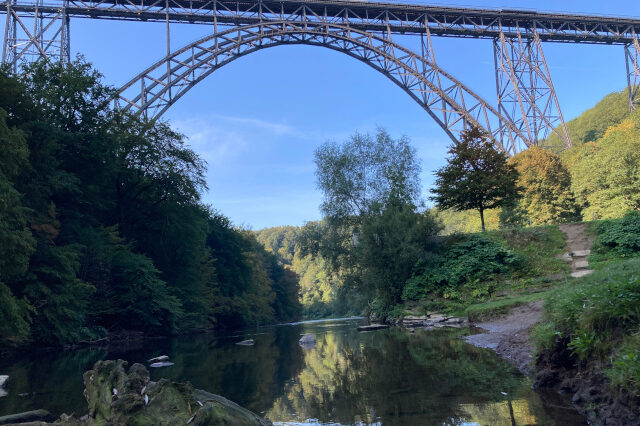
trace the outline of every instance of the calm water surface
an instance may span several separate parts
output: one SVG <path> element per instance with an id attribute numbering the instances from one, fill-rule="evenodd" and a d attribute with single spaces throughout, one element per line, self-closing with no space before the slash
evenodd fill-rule
<path id="1" fill-rule="evenodd" d="M 46 409 L 57 415 L 63 412 L 86 413 L 86 403 L 83 396 L 82 374 L 98 360 L 121 358 L 133 363 L 163 354 L 169 355 L 175 366 L 151 369 L 151 379 L 167 378 L 179 381 L 190 380 L 195 387 L 222 395 L 275 422 L 284 424 L 485 425 L 570 425 L 585 424 L 571 408 L 551 397 L 533 392 L 529 381 L 491 351 L 474 347 L 459 339 L 470 330 L 418 330 L 413 334 L 397 328 L 365 333 L 357 333 L 358 320 L 336 320 L 270 327 L 227 337 L 200 335 L 141 342 L 136 347 L 87 349 L 38 353 L 21 353 L 0 358 L 0 374 L 9 374 L 8 396 L 0 397 L 0 415 L 40 408 Z M 303 333 L 314 333 L 318 342 L 310 348 L 303 348 L 297 342 Z M 235 342 L 253 337 L 255 346 L 237 346 Z"/>

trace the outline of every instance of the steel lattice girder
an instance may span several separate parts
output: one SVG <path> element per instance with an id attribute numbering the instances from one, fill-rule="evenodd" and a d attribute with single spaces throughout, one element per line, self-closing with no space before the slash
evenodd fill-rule
<path id="1" fill-rule="evenodd" d="M 640 34 L 635 36 L 633 42 L 625 46 L 625 54 L 627 73 L 627 78 L 629 102 L 629 107 L 631 111 L 637 108 L 637 104 L 640 103 L 640 97 L 638 93 L 640 90 L 640 40 L 639 42 Z"/>
<path id="2" fill-rule="evenodd" d="M 367 31 L 386 31 L 388 27 L 393 31 L 407 34 L 426 33 L 426 24 L 432 35 L 460 37 L 493 38 L 504 32 L 507 36 L 516 36 L 518 29 L 536 29 L 542 41 L 556 41 L 613 44 L 627 44 L 631 42 L 634 34 L 640 34 L 640 20 L 627 18 L 539 12 L 529 10 L 487 9 L 430 6 L 411 4 L 353 1 L 315 0 L 121 0 L 49 0 L 49 5 L 40 9 L 56 10 L 65 5 L 70 15 L 95 19 L 115 19 L 141 21 L 165 21 L 167 14 L 171 22 L 232 24 L 237 25 L 255 24 L 266 20 L 299 20 L 303 15 L 305 20 L 320 23 L 338 24 Z M 33 5 L 22 1 L 15 7 L 24 13 L 34 13 Z"/>
<path id="3" fill-rule="evenodd" d="M 45 8 L 42 4 L 42 0 L 38 0 L 37 4 L 33 6 L 34 11 L 32 15 L 21 13 L 16 1 L 4 3 L 4 9 L 7 15 L 4 39 L 2 62 L 11 64 L 15 72 L 19 61 L 32 61 L 38 58 L 54 59 L 64 61 L 70 61 L 70 47 L 69 16 L 64 5 L 58 8 Z"/>
<path id="4" fill-rule="evenodd" d="M 524 134 L 477 95 L 428 59 L 420 56 L 392 42 L 389 38 L 337 25 L 311 25 L 306 22 L 279 21 L 233 28 L 209 36 L 188 45 L 161 60 L 134 78 L 120 89 L 116 105 L 132 112 L 145 113 L 151 118 L 157 118 L 194 86 L 222 66 L 240 57 L 260 49 L 287 44 L 302 44 L 322 46 L 345 53 L 364 62 L 388 77 L 404 90 L 430 114 L 452 139 L 456 140 L 456 134 L 472 125 L 484 130 L 493 138 L 500 149 L 510 154 L 517 152 L 516 141 L 521 140 L 528 146 L 532 143 Z M 498 127 L 499 122 L 503 122 L 503 128 Z"/>
<path id="5" fill-rule="evenodd" d="M 544 56 L 541 43 L 534 30 L 532 35 L 526 39 L 521 36 L 509 38 L 502 34 L 494 40 L 494 54 L 496 73 L 496 85 L 498 97 L 498 109 L 501 115 L 511 122 L 526 136 L 528 141 L 536 145 L 545 140 L 552 131 L 563 141 L 564 147 L 571 147 L 571 143 L 552 81 Z"/>

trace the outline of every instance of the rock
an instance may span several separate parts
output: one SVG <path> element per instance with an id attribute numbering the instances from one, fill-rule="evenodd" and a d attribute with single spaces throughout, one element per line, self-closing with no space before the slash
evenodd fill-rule
<path id="1" fill-rule="evenodd" d="M 0 375 L 0 388 L 4 387 L 9 378 L 9 376 L 7 375 Z"/>
<path id="2" fill-rule="evenodd" d="M 268 426 L 270 422 L 224 398 L 201 390 L 194 389 L 189 382 L 178 383 L 163 379 L 156 382 L 150 381 L 148 372 L 142 364 L 133 364 L 126 373 L 127 362 L 121 360 L 116 361 L 98 361 L 93 368 L 84 374 L 85 392 L 89 410 L 88 424 L 130 424 L 141 425 L 164 424 L 178 424 L 209 425 L 245 425 Z M 117 390 L 117 399 L 115 399 L 113 389 Z"/>
<path id="3" fill-rule="evenodd" d="M 372 331 L 376 330 L 389 328 L 389 325 L 385 324 L 371 324 L 369 325 L 356 327 L 358 331 Z"/>
<path id="4" fill-rule="evenodd" d="M 255 341 L 252 339 L 248 339 L 236 343 L 237 345 L 250 346 L 255 344 Z"/>
<path id="5" fill-rule="evenodd" d="M 172 362 L 158 362 L 150 364 L 150 367 L 155 368 L 165 367 L 174 365 L 174 363 Z"/>
<path id="6" fill-rule="evenodd" d="M 151 365 L 151 363 L 160 362 L 169 361 L 170 357 L 166 355 L 162 355 L 157 357 L 149 359 L 148 361 Z"/>
<path id="7" fill-rule="evenodd" d="M 579 261 L 575 261 L 574 264 L 575 269 L 588 269 L 589 265 L 588 261 L 584 260 L 577 260 Z"/>
<path id="8" fill-rule="evenodd" d="M 305 334 L 300 338 L 299 343 L 304 346 L 310 346 L 315 345 L 316 340 L 314 334 Z"/>
<path id="9" fill-rule="evenodd" d="M 571 273 L 570 276 L 574 278 L 579 278 L 590 274 L 594 271 L 592 270 L 580 270 Z"/>
<path id="10" fill-rule="evenodd" d="M 51 415 L 48 411 L 40 409 L 41 410 L 36 410 L 3 416 L 0 417 L 0 425 L 15 424 L 30 422 L 45 422 L 54 421 L 55 417 Z"/>

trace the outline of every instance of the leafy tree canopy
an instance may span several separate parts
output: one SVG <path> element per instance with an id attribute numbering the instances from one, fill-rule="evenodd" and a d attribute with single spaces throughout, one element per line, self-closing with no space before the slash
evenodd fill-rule
<path id="1" fill-rule="evenodd" d="M 540 147 L 531 147 L 511 158 L 509 162 L 515 166 L 519 174 L 518 184 L 522 191 L 522 197 L 518 204 L 523 210 L 528 223 L 535 226 L 540 225 L 574 221 L 579 219 L 579 212 L 571 188 L 571 176 L 568 169 L 558 155 Z"/>
<path id="2" fill-rule="evenodd" d="M 448 152 L 447 164 L 435 172 L 436 180 L 432 198 L 441 209 L 470 210 L 477 210 L 480 214 L 482 231 L 485 230 L 484 214 L 485 210 L 508 205 L 519 197 L 519 189 L 517 185 L 518 173 L 515 167 L 507 162 L 508 158 L 504 153 L 497 150 L 483 132 L 475 127 L 462 133 L 461 138 L 452 145 Z"/>

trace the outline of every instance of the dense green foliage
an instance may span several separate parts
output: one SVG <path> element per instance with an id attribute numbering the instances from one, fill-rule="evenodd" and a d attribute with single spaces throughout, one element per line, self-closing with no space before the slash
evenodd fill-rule
<path id="1" fill-rule="evenodd" d="M 552 293 L 546 300 L 545 307 L 546 321 L 538 326 L 535 333 L 540 351 L 561 348 L 566 348 L 572 353 L 576 364 L 593 362 L 606 368 L 614 384 L 635 392 L 640 391 L 640 364 L 637 359 L 640 346 L 637 336 L 637 331 L 640 324 L 640 259 L 633 259 L 606 267 L 584 278 L 578 284 L 565 286 Z"/>
<path id="2" fill-rule="evenodd" d="M 323 258 L 318 255 L 302 254 L 297 240 L 299 235 L 305 232 L 305 228 L 314 227 L 318 225 L 312 222 L 301 228 L 292 226 L 274 227 L 261 230 L 255 232 L 257 240 L 264 246 L 266 250 L 277 255 L 280 262 L 287 270 L 292 271 L 298 276 L 299 286 L 299 299 L 303 309 L 303 317 L 312 319 L 323 318 L 336 315 L 361 314 L 362 305 L 353 300 L 353 294 L 347 294 L 339 284 L 337 277 L 332 274 Z"/>
<path id="3" fill-rule="evenodd" d="M 338 281 L 345 291 L 356 291 L 376 313 L 384 317 L 394 305 L 400 302 L 402 290 L 415 262 L 430 245 L 429 237 L 438 233 L 439 227 L 430 212 L 420 213 L 418 209 L 420 188 L 419 181 L 420 168 L 415 152 L 405 137 L 395 140 L 380 128 L 375 136 L 356 134 L 343 144 L 326 143 L 315 152 L 318 183 L 324 195 L 324 201 L 321 208 L 325 216 L 324 221 L 307 225 L 298 239 L 302 254 L 323 258 L 331 275 Z"/>
<path id="4" fill-rule="evenodd" d="M 182 137 L 163 122 L 149 122 L 112 111 L 107 105 L 113 91 L 100 82 L 101 75 L 80 59 L 69 65 L 32 64 L 19 75 L 0 72 L 0 304 L 0 340 L 17 342 L 36 341 L 42 344 L 65 344 L 100 337 L 108 331 L 133 330 L 164 334 L 194 328 L 235 327 L 295 318 L 298 314 L 296 277 L 281 267 L 275 256 L 266 252 L 250 233 L 236 230 L 226 218 L 200 203 L 200 193 L 205 189 L 203 161 L 185 143 Z"/>
<path id="5" fill-rule="evenodd" d="M 568 266 L 556 256 L 566 250 L 565 235 L 556 225 L 495 231 L 464 235 L 456 234 L 438 239 L 438 243 L 415 264 L 412 277 L 405 284 L 403 295 L 406 305 L 417 311 L 435 311 L 479 317 L 489 313 L 497 312 L 511 306 L 511 302 L 495 301 L 494 297 L 498 294 L 521 295 L 508 300 L 519 303 L 530 301 L 527 289 L 545 287 L 549 281 L 548 276 L 565 271 Z"/>
<path id="6" fill-rule="evenodd" d="M 640 111 L 636 111 L 620 123 L 607 129 L 603 136 L 595 142 L 585 144 L 574 148 L 563 154 L 572 175 L 572 190 L 582 210 L 582 215 L 585 220 L 593 220 L 619 217 L 628 211 L 640 208 Z"/>
<path id="7" fill-rule="evenodd" d="M 483 132 L 475 127 L 462 133 L 461 138 L 452 145 L 448 152 L 447 164 L 435 172 L 436 177 L 435 188 L 431 191 L 435 194 L 431 198 L 442 209 L 452 209 L 460 211 L 469 210 L 477 210 L 480 215 L 482 232 L 485 230 L 484 211 L 493 208 L 512 205 L 519 196 L 517 183 L 518 173 L 515 167 L 507 162 L 506 154 L 497 150 Z"/>
<path id="8" fill-rule="evenodd" d="M 429 295 L 449 298 L 456 297 L 458 293 L 458 287 L 464 284 L 473 284 L 495 280 L 497 275 L 511 272 L 522 263 L 522 259 L 512 250 L 499 242 L 485 235 L 471 235 L 467 237 L 454 237 L 437 246 L 437 250 L 428 253 L 416 264 L 412 278 L 408 280 L 403 292 L 403 299 L 408 300 L 416 300 L 424 298 Z M 477 289 L 478 292 L 488 292 L 488 289 Z"/>
<path id="9" fill-rule="evenodd" d="M 559 156 L 547 150 L 537 147 L 532 147 L 517 154 L 508 161 L 516 167 L 519 174 L 518 185 L 522 190 L 522 196 L 514 210 L 520 210 L 512 213 L 520 216 L 519 220 L 515 220 L 516 224 L 540 225 L 575 221 L 579 219 L 578 208 L 571 190 L 571 176 L 568 169 Z M 514 223 L 514 217 L 510 221 Z"/>
<path id="10" fill-rule="evenodd" d="M 574 146 L 579 146 L 585 143 L 595 141 L 601 138 L 609 127 L 617 125 L 625 119 L 629 114 L 628 94 L 626 89 L 621 91 L 609 94 L 593 107 L 587 110 L 576 118 L 566 123 L 567 130 L 570 138 Z M 564 145 L 553 131 L 543 145 L 560 148 Z M 557 130 L 562 131 L 559 127 Z"/>

